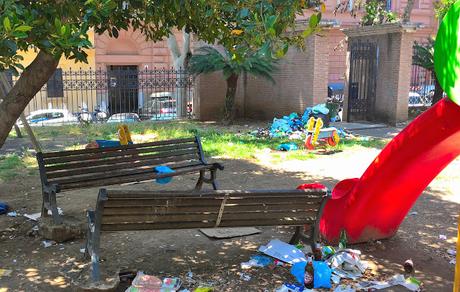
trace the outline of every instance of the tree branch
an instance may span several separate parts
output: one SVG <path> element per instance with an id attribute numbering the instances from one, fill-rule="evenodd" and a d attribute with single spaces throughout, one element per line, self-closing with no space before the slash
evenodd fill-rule
<path id="1" fill-rule="evenodd" d="M 168 46 L 170 50 L 173 60 L 176 61 L 179 57 L 180 59 L 181 54 L 179 50 L 179 49 L 176 37 L 175 36 L 173 33 L 170 33 L 167 40 Z"/>

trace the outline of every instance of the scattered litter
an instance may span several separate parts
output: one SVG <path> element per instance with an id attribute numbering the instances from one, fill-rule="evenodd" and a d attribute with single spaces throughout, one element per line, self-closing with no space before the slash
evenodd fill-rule
<path id="1" fill-rule="evenodd" d="M 360 289 L 370 291 L 374 289 L 378 290 L 400 285 L 406 288 L 411 291 L 420 291 L 420 281 L 413 277 L 405 278 L 402 274 L 397 274 L 392 277 L 387 281 L 374 281 L 364 282 L 358 283 L 358 290 Z"/>
<path id="2" fill-rule="evenodd" d="M 28 214 L 24 214 L 23 216 L 29 219 L 34 221 L 38 221 L 41 217 L 41 212 L 36 212 L 38 213 Z M 60 215 L 63 215 L 63 211 L 59 206 L 58 209 L 57 207 L 59 216 Z M 52 215 L 52 211 L 50 210 L 47 211 L 48 215 Z"/>
<path id="3" fill-rule="evenodd" d="M 412 260 L 410 259 L 409 259 L 405 261 L 404 265 L 404 269 L 406 273 L 413 273 L 414 271 L 414 265 Z"/>
<path id="4" fill-rule="evenodd" d="M 314 278 L 313 285 L 314 283 L 314 288 L 325 288 L 330 289 L 331 287 L 331 277 L 332 271 L 331 269 L 326 262 L 320 261 L 313 261 Z"/>
<path id="5" fill-rule="evenodd" d="M 3 214 L 7 213 L 7 212 L 9 208 L 9 207 L 6 203 L 2 202 L 0 202 L 0 215 Z"/>
<path id="6" fill-rule="evenodd" d="M 412 211 L 414 212 L 410 212 L 409 215 L 416 215 L 419 213 L 416 211 Z"/>
<path id="7" fill-rule="evenodd" d="M 86 252 L 86 248 L 81 248 L 79 249 L 80 253 L 85 253 Z"/>
<path id="8" fill-rule="evenodd" d="M 325 262 L 329 263 L 333 273 L 341 278 L 346 278 L 356 280 L 361 277 L 364 272 L 367 268 L 367 263 L 360 260 L 361 253 L 359 250 L 347 249 L 338 251 L 328 259 Z"/>
<path id="9" fill-rule="evenodd" d="M 257 234 L 261 232 L 259 229 L 251 227 L 244 227 L 238 228 L 212 228 L 200 229 L 200 233 L 201 232 L 207 236 L 207 237 L 220 239 L 237 237 L 250 235 Z"/>
<path id="10" fill-rule="evenodd" d="M 8 212 L 7 215 L 7 216 L 12 217 L 17 217 L 18 215 L 19 214 L 15 211 L 10 211 L 12 212 Z"/>
<path id="11" fill-rule="evenodd" d="M 286 283 L 282 285 L 282 286 L 275 290 L 275 292 L 306 292 L 313 291 L 313 290 L 305 288 L 303 285 L 293 284 Z"/>
<path id="12" fill-rule="evenodd" d="M 182 284 L 181 280 L 178 278 L 166 278 L 162 280 L 155 276 L 145 274 L 141 271 L 138 271 L 131 285 L 125 292 L 151 291 L 164 291 L 173 292 L 179 290 Z"/>
<path id="13" fill-rule="evenodd" d="M 456 263 L 456 259 L 451 259 L 449 262 L 449 264 L 451 264 L 455 265 Z"/>
<path id="14" fill-rule="evenodd" d="M 303 261 L 306 262 L 306 258 L 303 252 L 294 246 L 281 241 L 277 239 L 273 239 L 265 246 L 260 246 L 259 251 L 265 254 L 280 260 L 287 263 L 292 264 Z"/>
<path id="15" fill-rule="evenodd" d="M 4 269 L 0 268 L 0 277 L 6 277 L 11 275 L 12 274 L 12 270 L 6 269 Z"/>
<path id="16" fill-rule="evenodd" d="M 454 256 L 456 255 L 456 250 L 450 249 L 448 249 L 447 252 L 449 255 Z"/>
<path id="17" fill-rule="evenodd" d="M 284 144 L 280 144 L 277 148 L 277 150 L 282 151 L 289 151 L 298 150 L 298 146 L 294 143 L 282 143 Z"/>
<path id="18" fill-rule="evenodd" d="M 334 292 L 355 292 L 356 290 L 349 285 L 341 285 L 337 286 L 334 290 Z"/>
<path id="19" fill-rule="evenodd" d="M 51 240 L 46 240 L 42 241 L 42 246 L 46 248 L 50 247 L 56 244 L 56 242 Z"/>
<path id="20" fill-rule="evenodd" d="M 442 234 L 440 234 L 439 237 L 440 240 L 447 240 L 447 236 Z"/>
<path id="21" fill-rule="evenodd" d="M 305 262 L 300 262 L 293 264 L 290 271 L 293 276 L 294 276 L 298 283 L 303 285 L 305 283 L 306 271 L 306 267 L 307 263 Z"/>
<path id="22" fill-rule="evenodd" d="M 250 281 L 252 277 L 251 276 L 251 275 L 245 273 L 241 273 L 240 275 L 240 279 L 244 280 L 245 281 Z"/>
<path id="23" fill-rule="evenodd" d="M 265 267 L 270 265 L 274 263 L 274 262 L 273 258 L 267 256 L 261 255 L 254 255 L 253 257 L 252 255 L 250 261 L 241 263 L 241 268 L 244 269 L 249 269 L 253 267 Z"/>
<path id="24" fill-rule="evenodd" d="M 211 287 L 199 287 L 195 289 L 194 292 L 212 292 L 214 289 Z"/>

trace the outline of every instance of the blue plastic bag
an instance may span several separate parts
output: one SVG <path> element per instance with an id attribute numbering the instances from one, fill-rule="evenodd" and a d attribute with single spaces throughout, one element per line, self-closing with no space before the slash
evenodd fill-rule
<path id="1" fill-rule="evenodd" d="M 282 151 L 287 151 L 298 150 L 298 146 L 296 144 L 292 143 L 282 143 L 284 144 L 280 144 L 277 148 L 277 150 Z"/>
<path id="2" fill-rule="evenodd" d="M 3 214 L 7 213 L 9 208 L 9 207 L 6 203 L 2 202 L 0 202 L 0 215 Z"/>
<path id="3" fill-rule="evenodd" d="M 326 262 L 318 261 L 313 261 L 314 277 L 314 288 L 325 288 L 330 289 L 331 287 L 331 277 L 332 271 L 330 267 L 328 266 Z"/>
<path id="4" fill-rule="evenodd" d="M 166 166 L 158 166 L 154 168 L 154 171 L 160 174 L 174 173 L 174 170 Z M 166 184 L 172 181 L 172 177 L 165 177 L 163 178 L 157 178 L 156 181 L 157 183 L 162 184 Z"/>
<path id="5" fill-rule="evenodd" d="M 329 109 L 326 106 L 326 104 L 317 104 L 319 105 L 315 105 L 312 109 L 312 112 L 315 114 L 322 114 L 327 115 L 329 113 Z"/>
<path id="6" fill-rule="evenodd" d="M 307 263 L 302 261 L 302 262 L 295 263 L 291 268 L 291 274 L 294 276 L 298 283 L 300 283 L 303 287 L 305 280 L 305 271 Z"/>

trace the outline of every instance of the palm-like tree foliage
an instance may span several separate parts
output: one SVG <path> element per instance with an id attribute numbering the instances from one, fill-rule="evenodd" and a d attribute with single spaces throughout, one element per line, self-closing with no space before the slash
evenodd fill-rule
<path id="1" fill-rule="evenodd" d="M 413 52 L 412 63 L 428 70 L 433 73 L 434 71 L 434 48 L 435 40 L 432 38 L 428 38 L 426 43 L 421 43 L 415 42 L 413 47 L 414 51 Z M 435 88 L 433 97 L 432 104 L 433 105 L 440 100 L 443 96 L 443 90 L 440 85 L 435 74 L 434 73 L 435 84 Z"/>
<path id="2" fill-rule="evenodd" d="M 198 49 L 196 54 L 192 56 L 189 65 L 189 70 L 195 75 L 211 73 L 221 71 L 227 83 L 227 90 L 225 99 L 224 114 L 224 122 L 231 123 L 233 119 L 233 108 L 236 92 L 238 78 L 241 73 L 247 73 L 255 76 L 259 76 L 274 82 L 272 75 L 276 69 L 275 60 L 259 52 L 255 52 L 247 54 L 242 57 L 237 57 L 226 50 L 220 51 L 213 47 L 207 46 Z"/>
<path id="3" fill-rule="evenodd" d="M 412 63 L 419 66 L 431 71 L 434 70 L 434 39 L 432 38 L 428 38 L 428 40 L 426 44 L 415 42 L 413 47 L 414 51 L 414 53 L 412 59 Z"/>

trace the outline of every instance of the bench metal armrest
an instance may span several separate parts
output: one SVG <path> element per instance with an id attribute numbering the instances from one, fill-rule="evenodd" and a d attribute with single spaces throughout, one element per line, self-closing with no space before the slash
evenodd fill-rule
<path id="1" fill-rule="evenodd" d="M 218 163 L 213 163 L 210 165 L 212 165 L 214 169 L 224 170 L 224 166 L 222 164 Z"/>
<path id="2" fill-rule="evenodd" d="M 60 186 L 57 184 L 51 183 L 53 184 L 48 184 L 43 186 L 43 192 L 47 194 L 55 193 L 59 193 L 61 190 Z"/>

